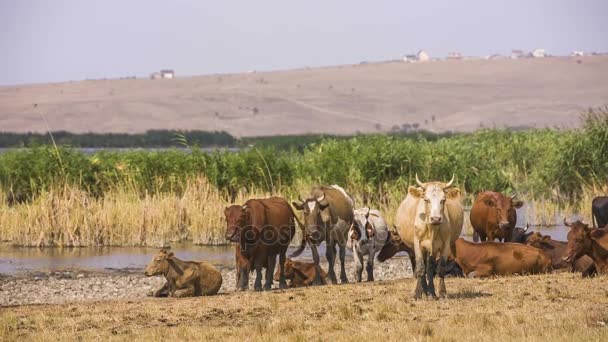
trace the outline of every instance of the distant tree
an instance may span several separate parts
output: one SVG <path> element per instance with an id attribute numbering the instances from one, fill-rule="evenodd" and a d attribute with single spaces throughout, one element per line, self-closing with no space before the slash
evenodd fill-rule
<path id="1" fill-rule="evenodd" d="M 382 128 L 381 124 L 380 123 L 376 123 L 374 126 L 376 130 L 381 130 Z"/>
<path id="2" fill-rule="evenodd" d="M 412 126 L 414 130 L 417 130 L 419 128 L 420 124 L 418 123 L 413 123 Z"/>
<path id="3" fill-rule="evenodd" d="M 431 119 L 433 123 L 434 123 L 436 119 L 435 115 L 432 115 Z"/>
<path id="4" fill-rule="evenodd" d="M 257 115 L 259 113 L 259 109 L 257 107 L 253 107 L 253 108 L 252 110 L 254 115 Z"/>

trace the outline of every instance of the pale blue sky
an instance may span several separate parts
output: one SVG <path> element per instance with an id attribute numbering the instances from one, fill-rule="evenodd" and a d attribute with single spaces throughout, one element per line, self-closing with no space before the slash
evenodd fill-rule
<path id="1" fill-rule="evenodd" d="M 451 51 L 459 51 L 466 55 L 508 54 L 514 48 L 531 50 L 540 46 L 552 54 L 568 54 L 573 50 L 608 51 L 608 0 L 524 0 L 400 1 L 314 0 L 300 1 L 278 0 L 261 1 L 109 0 L 100 1 L 72 0 L 0 0 L 0 85 L 132 76 L 143 76 L 162 68 L 173 68 L 178 75 L 188 75 L 282 69 L 394 59 L 423 48 L 433 56 L 444 56 Z"/>

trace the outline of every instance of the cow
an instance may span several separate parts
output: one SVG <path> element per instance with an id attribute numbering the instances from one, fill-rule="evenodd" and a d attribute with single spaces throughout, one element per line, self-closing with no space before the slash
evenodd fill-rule
<path id="1" fill-rule="evenodd" d="M 414 251 L 416 264 L 414 269 L 415 275 L 418 279 L 414 295 L 414 299 L 420 299 L 424 294 L 433 298 L 437 298 L 434 285 L 434 280 L 437 258 L 439 258 L 439 296 L 445 298 L 446 294 L 445 281 L 446 266 L 448 257 L 453 250 L 453 243 L 462 230 L 463 216 L 464 212 L 460 197 L 460 190 L 452 187 L 454 176 L 448 183 L 436 182 L 421 183 L 416 173 L 416 180 L 418 187 L 410 186 L 406 197 L 399 207 L 395 220 L 399 230 L 399 234 L 403 242 L 407 244 L 411 241 Z"/>
<path id="2" fill-rule="evenodd" d="M 471 209 L 470 216 L 470 220 L 474 230 L 474 235 L 473 239 L 476 243 L 481 239 L 482 242 L 487 240 L 492 241 L 496 239 L 507 242 L 511 240 L 512 233 L 516 223 L 517 219 L 516 209 L 523 207 L 523 201 L 515 200 L 516 194 L 506 196 L 498 192 L 487 191 L 478 194 Z"/>
<path id="3" fill-rule="evenodd" d="M 585 255 L 589 256 L 593 260 L 597 274 L 608 274 L 608 230 L 599 228 L 591 228 L 586 224 L 578 220 L 573 223 L 569 223 L 564 220 L 564 224 L 570 228 L 567 237 L 568 240 L 567 245 L 566 254 L 563 258 L 566 262 L 571 262 Z"/>
<path id="4" fill-rule="evenodd" d="M 599 228 L 603 228 L 608 226 L 608 196 L 597 196 L 592 201 L 592 217 L 595 227 Z"/>
<path id="5" fill-rule="evenodd" d="M 527 223 L 524 228 L 520 227 L 515 227 L 513 230 L 510 241 L 509 242 L 523 243 L 525 244 L 527 240 L 534 232 L 532 231 L 529 232 L 529 226 Z"/>
<path id="6" fill-rule="evenodd" d="M 352 248 L 356 264 L 356 278 L 357 282 L 361 282 L 364 262 L 364 256 L 367 256 L 366 273 L 367 271 L 367 281 L 374 281 L 373 268 L 374 270 L 374 258 L 376 253 L 380 251 L 389 238 L 389 234 L 387 225 L 381 214 L 378 210 L 367 208 L 361 208 L 354 211 L 354 223 L 351 227 L 348 235 L 349 239 L 348 243 Z"/>
<path id="7" fill-rule="evenodd" d="M 303 251 L 308 241 L 317 270 L 313 286 L 322 284 L 320 276 L 319 256 L 317 248 L 322 242 L 326 241 L 326 256 L 328 263 L 328 276 L 332 284 L 338 284 L 334 268 L 336 253 L 336 245 L 339 245 L 340 268 L 340 277 L 341 283 L 348 283 L 345 267 L 346 244 L 350 227 L 354 222 L 353 199 L 344 189 L 336 185 L 329 186 L 315 186 L 307 199 L 291 202 L 296 209 L 303 212 L 305 229 L 300 246 L 290 257 L 296 257 Z"/>
<path id="8" fill-rule="evenodd" d="M 161 249 L 147 266 L 144 272 L 146 276 L 164 275 L 166 279 L 166 283 L 158 290 L 154 294 L 155 297 L 169 296 L 174 297 L 205 296 L 214 295 L 218 293 L 222 283 L 222 275 L 216 268 L 209 263 L 204 261 L 183 261 L 174 256 L 174 253 L 169 252 L 165 249 Z"/>
<path id="9" fill-rule="evenodd" d="M 285 277 L 289 282 L 288 287 L 297 287 L 310 286 L 313 282 L 316 276 L 316 268 L 314 263 L 309 263 L 298 261 L 294 261 L 288 257 L 285 263 Z M 320 269 L 320 276 L 323 286 L 326 280 L 327 274 L 323 269 Z M 274 279 L 278 281 L 280 278 L 280 273 L 278 269 L 274 275 Z"/>
<path id="10" fill-rule="evenodd" d="M 563 258 L 566 254 L 567 242 L 554 240 L 548 235 L 544 236 L 538 232 L 534 232 L 523 242 L 529 246 L 542 249 L 543 250 L 550 255 L 552 264 L 552 269 L 556 270 L 565 269 L 581 272 L 585 277 L 593 275 L 595 272 L 595 267 L 592 259 L 585 255 L 575 260 L 574 263 L 566 262 Z"/>
<path id="11" fill-rule="evenodd" d="M 456 250 L 456 261 L 463 271 L 464 274 L 469 277 L 483 277 L 508 275 L 517 274 L 535 274 L 548 272 L 551 268 L 551 257 L 541 249 L 517 243 L 506 243 L 490 242 L 474 243 L 460 238 L 455 242 Z"/>
<path id="12" fill-rule="evenodd" d="M 235 253 L 237 276 L 237 290 L 247 290 L 249 282 L 249 272 L 256 270 L 256 277 L 253 290 L 262 291 L 262 269 L 266 267 L 264 290 L 270 290 L 272 286 L 274 270 L 277 256 L 279 257 L 279 268 L 280 272 L 279 287 L 283 289 L 287 287 L 284 275 L 284 266 L 287 249 L 296 232 L 295 222 L 299 222 L 289 203 L 279 197 L 272 197 L 264 199 L 250 199 L 243 205 L 234 205 L 227 207 L 224 212 L 227 225 L 225 238 L 232 242 L 236 242 Z"/>

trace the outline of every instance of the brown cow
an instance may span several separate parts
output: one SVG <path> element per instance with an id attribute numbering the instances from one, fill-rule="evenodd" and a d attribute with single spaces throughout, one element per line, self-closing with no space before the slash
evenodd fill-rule
<path id="1" fill-rule="evenodd" d="M 288 257 L 285 263 L 285 278 L 289 280 L 289 287 L 299 287 L 308 286 L 312 285 L 316 275 L 316 267 L 314 263 L 308 263 L 297 261 L 293 261 Z M 327 272 L 320 268 L 320 277 L 323 285 L 327 284 L 326 283 Z M 274 279 L 278 281 L 280 278 L 280 273 L 278 269 L 274 275 Z"/>
<path id="2" fill-rule="evenodd" d="M 286 288 L 287 286 L 284 276 L 284 266 L 287 249 L 295 234 L 295 221 L 297 220 L 291 207 L 285 200 L 279 197 L 273 197 L 265 199 L 250 199 L 243 205 L 233 205 L 226 208 L 225 213 L 227 228 L 225 236 L 227 240 L 238 243 L 235 249 L 237 276 L 237 288 L 243 290 L 248 288 L 250 271 L 256 270 L 254 289 L 259 292 L 262 288 L 262 269 L 266 268 L 264 289 L 269 290 L 272 286 L 274 269 L 276 264 L 276 257 L 279 256 L 279 268 L 281 275 L 279 281 L 280 288 Z"/>
<path id="3" fill-rule="evenodd" d="M 456 261 L 462 269 L 464 274 L 470 277 L 486 277 L 496 275 L 527 274 L 544 273 L 551 269 L 551 259 L 549 255 L 540 249 L 516 243 L 498 243 L 494 242 L 474 243 L 466 241 L 460 237 L 456 242 Z"/>
<path id="4" fill-rule="evenodd" d="M 533 247 L 542 249 L 550 255 L 553 269 L 566 269 L 581 272 L 585 277 L 593 275 L 595 272 L 595 266 L 592 259 L 585 255 L 577 259 L 574 263 L 568 262 L 562 259 L 566 256 L 567 242 L 559 241 L 551 239 L 551 237 L 547 235 L 544 236 L 538 232 L 533 232 L 524 243 Z"/>
<path id="5" fill-rule="evenodd" d="M 570 262 L 584 255 L 589 256 L 594 261 L 596 270 L 598 274 L 608 274 L 608 230 L 600 228 L 591 228 L 586 224 L 580 221 L 577 221 L 571 224 L 564 220 L 564 224 L 570 227 L 567 237 L 568 237 L 566 255 L 563 260 Z"/>
<path id="6" fill-rule="evenodd" d="M 511 236 L 517 220 L 516 209 L 520 208 L 524 205 L 522 201 L 515 200 L 516 195 L 506 196 L 498 192 L 487 191 L 478 194 L 471 209 L 470 216 L 470 220 L 474 230 L 474 241 L 492 241 L 497 238 L 498 240 L 507 242 L 511 241 Z"/>
<path id="7" fill-rule="evenodd" d="M 208 262 L 183 261 L 175 257 L 173 253 L 162 248 L 145 269 L 145 276 L 164 275 L 167 281 L 161 288 L 154 293 L 154 297 L 162 297 L 168 295 L 174 297 L 201 296 L 214 295 L 219 291 L 222 283 L 222 277 L 220 272 Z"/>

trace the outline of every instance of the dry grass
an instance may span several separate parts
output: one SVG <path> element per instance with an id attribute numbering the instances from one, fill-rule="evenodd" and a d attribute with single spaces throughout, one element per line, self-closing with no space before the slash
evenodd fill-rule
<path id="1" fill-rule="evenodd" d="M 236 293 L 206 298 L 182 299 L 157 299 L 76 304 L 13 307 L 0 310 L 0 339 L 4 341 L 23 340 L 35 341 L 64 340 L 283 340 L 297 341 L 318 340 L 431 340 L 436 341 L 481 340 L 583 341 L 608 339 L 608 292 L 605 288 L 606 278 L 582 279 L 578 274 L 557 274 L 525 277 L 509 277 L 484 280 L 447 279 L 449 299 L 440 301 L 415 301 L 411 299 L 414 281 L 410 279 L 378 283 L 321 287 L 262 293 Z"/>

